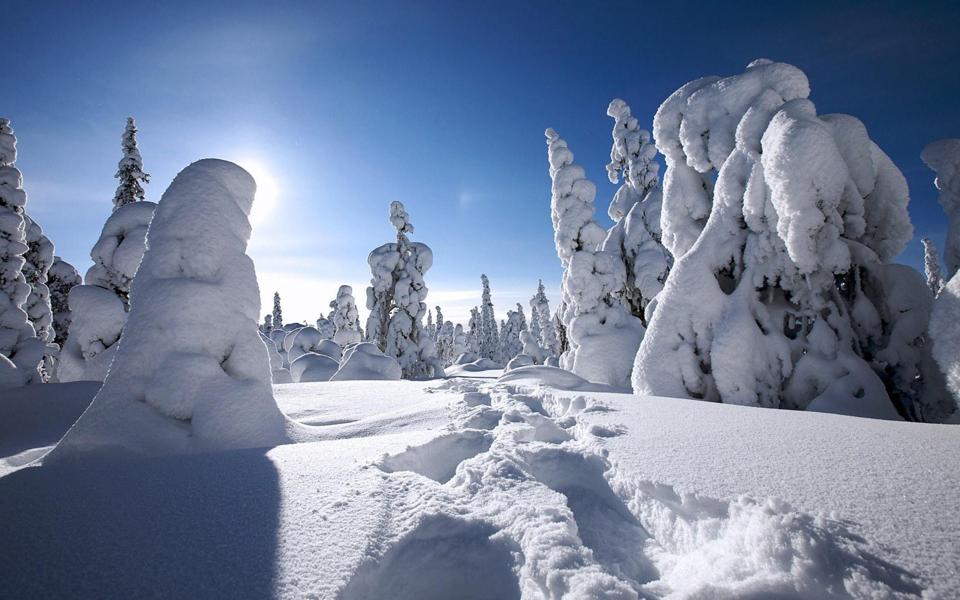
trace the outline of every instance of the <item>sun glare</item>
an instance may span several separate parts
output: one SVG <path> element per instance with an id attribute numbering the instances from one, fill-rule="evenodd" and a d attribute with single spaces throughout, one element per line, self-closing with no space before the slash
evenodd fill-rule
<path id="1" fill-rule="evenodd" d="M 255 225 L 264 222 L 275 210 L 279 195 L 279 187 L 276 180 L 262 162 L 254 160 L 239 161 L 239 165 L 249 172 L 256 181 L 257 189 L 250 217 L 251 223 Z"/>

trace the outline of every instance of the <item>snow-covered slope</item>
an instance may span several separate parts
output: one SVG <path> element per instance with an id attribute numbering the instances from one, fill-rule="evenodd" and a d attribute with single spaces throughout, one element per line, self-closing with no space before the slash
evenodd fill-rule
<path id="1" fill-rule="evenodd" d="M 253 597 L 375 599 L 485 598 L 786 597 L 908 597 L 938 589 L 944 598 L 960 587 L 960 511 L 959 428 L 606 393 L 563 391 L 539 386 L 529 377 L 509 383 L 461 378 L 444 382 L 362 381 L 274 385 L 276 402 L 287 415 L 313 428 L 319 441 L 260 449 L 131 460 L 90 460 L 61 465 L 21 468 L 0 478 L 0 597 Z M 0 425 L 18 415 L 16 441 L 6 443 L 13 430 L 0 426 L 0 455 L 20 454 L 55 442 L 55 422 L 63 430 L 94 392 L 90 385 L 44 385 L 45 399 L 29 388 L 0 404 Z M 22 417 L 29 399 L 34 416 Z"/>

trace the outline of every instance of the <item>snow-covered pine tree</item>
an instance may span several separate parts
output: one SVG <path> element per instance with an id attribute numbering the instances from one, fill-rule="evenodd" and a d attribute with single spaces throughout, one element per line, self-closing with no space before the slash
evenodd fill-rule
<path id="1" fill-rule="evenodd" d="M 434 332 L 431 338 L 435 346 L 436 354 L 446 367 L 449 363 L 445 362 L 449 354 L 450 350 L 449 346 L 451 341 L 446 333 L 452 335 L 452 329 L 444 330 L 445 323 L 443 314 L 440 306 L 435 306 L 437 318 L 434 328 Z"/>
<path id="2" fill-rule="evenodd" d="M 333 321 L 326 317 L 319 317 L 316 322 L 316 329 L 318 330 L 321 339 L 330 339 L 332 340 L 336 333 L 336 327 Z"/>
<path id="3" fill-rule="evenodd" d="M 482 288 L 481 319 L 480 356 L 499 363 L 501 359 L 500 356 L 500 345 L 498 327 L 494 312 L 494 308 L 491 297 L 490 285 L 489 280 L 485 274 L 481 274 L 481 280 Z"/>
<path id="4" fill-rule="evenodd" d="M 518 311 L 508 310 L 507 314 L 507 318 L 504 322 L 500 334 L 500 355 L 501 359 L 505 364 L 522 352 L 523 345 L 520 339 L 520 335 L 522 331 L 522 315 Z"/>
<path id="5" fill-rule="evenodd" d="M 94 264 L 85 274 L 84 285 L 73 287 L 68 298 L 71 315 L 71 324 L 67 339 L 61 349 L 57 377 L 60 382 L 83 380 L 103 380 L 117 350 L 117 344 L 128 315 L 131 286 L 145 250 L 146 234 L 156 208 L 155 203 L 144 200 L 126 204 L 115 208 L 104 224 L 100 237 L 91 250 L 91 257 Z"/>
<path id="6" fill-rule="evenodd" d="M 266 335 L 268 335 L 273 329 L 272 318 L 272 314 L 268 313 L 263 316 L 263 321 L 260 327 L 260 331 Z"/>
<path id="7" fill-rule="evenodd" d="M 540 344 L 541 334 L 540 320 L 537 305 L 531 305 L 531 315 L 529 325 L 529 331 L 534 337 L 538 345 Z"/>
<path id="8" fill-rule="evenodd" d="M 939 201 L 948 218 L 948 229 L 944 252 L 944 258 L 947 269 L 946 279 L 951 280 L 960 268 L 960 138 L 947 138 L 930 143 L 922 151 L 921 158 L 928 167 L 936 173 L 935 185 L 939 191 Z"/>
<path id="9" fill-rule="evenodd" d="M 559 352 L 556 356 L 562 356 L 563 353 L 569 351 L 570 347 L 569 341 L 565 327 L 560 316 L 561 312 L 565 312 L 565 304 L 562 300 L 557 310 L 552 319 L 553 328 L 556 333 Z"/>
<path id="10" fill-rule="evenodd" d="M 56 255 L 48 273 L 47 286 L 49 290 L 55 336 L 54 341 L 61 349 L 66 341 L 71 321 L 71 315 L 68 302 L 69 293 L 72 288 L 82 284 L 82 280 L 76 268 Z"/>
<path id="11" fill-rule="evenodd" d="M 956 274 L 943 287 L 934 304 L 931 317 L 929 331 L 932 342 L 932 354 L 940 371 L 945 378 L 946 387 L 952 395 L 952 402 L 945 402 L 941 405 L 933 408 L 935 414 L 925 420 L 931 420 L 960 422 L 960 359 L 960 274 Z"/>
<path id="12" fill-rule="evenodd" d="M 922 238 L 921 242 L 924 250 L 924 267 L 927 285 L 935 297 L 938 296 L 945 283 L 942 276 L 937 250 L 933 241 L 929 238 Z"/>
<path id="13" fill-rule="evenodd" d="M 145 199 L 145 192 L 140 182 L 149 183 L 149 175 L 144 170 L 143 163 L 136 138 L 137 131 L 134 118 L 128 117 L 126 126 L 122 139 L 123 156 L 118 165 L 118 169 L 115 176 L 120 181 L 113 200 L 114 210 L 124 205 Z"/>
<path id="14" fill-rule="evenodd" d="M 630 107 L 622 99 L 613 99 L 606 113 L 615 120 L 612 136 L 613 140 L 607 172 L 611 183 L 623 182 L 610 204 L 608 214 L 615 224 L 609 231 L 601 248 L 619 256 L 624 263 L 626 277 L 622 294 L 632 314 L 646 324 L 646 308 L 662 289 L 673 259 L 661 242 L 660 216 L 662 195 L 658 179 L 659 164 L 655 160 L 656 150 L 648 131 L 639 128 L 637 119 L 631 115 Z"/>
<path id="15" fill-rule="evenodd" d="M 432 340 L 436 343 L 436 330 L 433 319 L 433 314 L 432 310 L 428 309 L 426 323 L 424 330 L 426 335 Z"/>
<path id="16" fill-rule="evenodd" d="M 545 288 L 541 279 L 539 280 L 536 294 L 531 298 L 530 303 L 531 311 L 535 311 L 536 315 L 537 326 L 539 333 L 537 337 L 537 341 L 541 348 L 546 352 L 548 356 L 554 356 L 559 357 L 563 351 L 558 338 L 556 325 L 550 314 L 549 301 L 545 293 Z M 535 319 L 532 315 L 531 320 Z"/>
<path id="17" fill-rule="evenodd" d="M 469 310 L 471 315 L 468 323 L 467 340 L 468 352 L 479 356 L 482 337 L 482 318 L 478 307 L 474 307 Z"/>
<path id="18" fill-rule="evenodd" d="M 48 343 L 41 369 L 41 379 L 45 382 L 49 380 L 53 373 L 56 356 L 59 348 L 53 345 L 55 335 L 49 288 L 47 284 L 49 270 L 54 261 L 54 245 L 43 233 L 41 227 L 28 215 L 24 213 L 28 251 L 24 254 L 25 262 L 23 268 L 24 279 L 32 289 L 22 307 L 27 314 L 38 338 Z"/>
<path id="19" fill-rule="evenodd" d="M 352 292 L 352 287 L 348 285 L 341 285 L 338 291 L 336 301 L 336 311 L 333 320 L 336 330 L 333 340 L 342 347 L 362 341 L 362 337 L 360 332 L 358 312 Z"/>
<path id="20" fill-rule="evenodd" d="M 463 327 L 461 324 L 457 324 L 454 328 L 450 356 L 450 365 L 460 356 L 470 351 L 467 341 L 467 337 Z"/>
<path id="21" fill-rule="evenodd" d="M 281 298 L 279 292 L 275 291 L 273 298 L 273 303 L 272 320 L 274 329 L 283 329 L 283 319 L 281 302 Z"/>
<path id="22" fill-rule="evenodd" d="M 682 87 L 661 105 L 654 122 L 654 138 L 667 163 L 662 212 L 663 241 L 677 258 L 636 358 L 633 380 L 635 393 L 695 398 L 759 406 L 835 411 L 883 417 L 915 416 L 914 405 L 936 403 L 936 381 L 922 381 L 925 322 L 931 302 L 921 275 L 908 267 L 889 264 L 913 234 L 907 211 L 908 190 L 901 172 L 869 137 L 861 121 L 847 115 L 816 115 L 806 76 L 794 66 L 761 59 L 750 64 L 745 73 L 728 78 L 704 77 Z"/>
<path id="23" fill-rule="evenodd" d="M 626 282 L 626 269 L 622 256 L 616 252 L 599 249 L 607 233 L 593 219 L 596 188 L 586 177 L 583 168 L 573 163 L 573 155 L 566 143 L 552 128 L 545 133 L 547 139 L 549 168 L 552 184 L 551 210 L 556 248 L 563 268 L 561 318 L 567 330 L 570 349 L 561 356 L 560 365 L 589 380 L 621 387 L 629 386 L 633 358 L 644 332 L 643 323 L 624 306 L 623 293 Z"/>
<path id="24" fill-rule="evenodd" d="M 17 386 L 41 381 L 40 365 L 49 348 L 47 342 L 39 338 L 23 306 L 31 292 L 31 286 L 26 282 L 23 272 L 24 256 L 28 251 L 24 213 L 27 197 L 22 187 L 22 175 L 14 165 L 17 159 L 16 138 L 8 119 L 0 117 L 0 386 Z"/>
<path id="25" fill-rule="evenodd" d="M 528 328 L 527 321 L 524 313 L 523 308 L 521 303 L 516 303 L 517 311 L 519 318 L 520 328 L 519 326 L 520 331 L 526 331 Z"/>
<path id="26" fill-rule="evenodd" d="M 367 326 L 367 339 L 378 344 L 385 354 L 398 359 L 404 378 L 443 377 L 443 370 L 433 342 L 423 332 L 422 319 L 426 312 L 425 298 L 428 292 L 424 282 L 424 275 L 432 265 L 432 252 L 427 245 L 409 240 L 406 234 L 414 232 L 414 228 L 402 203 L 395 201 L 390 204 L 390 220 L 397 231 L 397 241 L 385 244 L 373 250 L 368 257 L 372 275 L 371 284 L 367 289 L 367 307 L 370 311 Z"/>

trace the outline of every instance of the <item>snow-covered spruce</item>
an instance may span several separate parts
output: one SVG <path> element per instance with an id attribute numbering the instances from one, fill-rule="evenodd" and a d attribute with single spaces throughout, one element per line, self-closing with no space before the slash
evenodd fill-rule
<path id="1" fill-rule="evenodd" d="M 941 371 L 945 375 L 947 387 L 952 394 L 954 402 L 952 415 L 955 422 L 960 422 L 960 275 L 954 275 L 943 288 L 934 305 L 930 323 L 930 334 L 933 345 L 932 352 Z M 940 415 L 945 421 L 950 412 L 946 406 Z"/>
<path id="2" fill-rule="evenodd" d="M 534 313 L 538 323 L 539 335 L 538 340 L 540 345 L 548 355 L 559 357 L 562 352 L 559 340 L 554 322 L 550 312 L 549 303 L 542 280 L 539 279 L 537 293 L 530 299 L 530 305 L 532 314 L 531 321 L 534 320 Z M 532 325 L 531 331 L 536 331 Z"/>
<path id="3" fill-rule="evenodd" d="M 47 343 L 41 369 L 41 381 L 48 381 L 53 374 L 58 347 L 53 344 L 55 337 L 49 287 L 47 285 L 49 271 L 54 259 L 54 245 L 43 233 L 41 227 L 25 212 L 24 217 L 26 240 L 28 249 L 24 256 L 23 272 L 26 283 L 31 286 L 31 291 L 22 307 L 34 328 L 37 338 Z"/>
<path id="4" fill-rule="evenodd" d="M 517 304 L 518 311 L 508 310 L 507 314 L 507 318 L 501 330 L 500 341 L 500 355 L 503 362 L 508 362 L 522 352 L 523 346 L 520 337 L 521 333 L 525 330 L 525 325 L 522 320 L 522 306 Z"/>
<path id="5" fill-rule="evenodd" d="M 75 267 L 56 255 L 48 273 L 47 286 L 49 290 L 55 336 L 54 341 L 61 349 L 65 343 L 71 322 L 71 315 L 68 303 L 68 296 L 71 289 L 76 286 L 82 284 L 82 279 Z"/>
<path id="6" fill-rule="evenodd" d="M 424 302 L 427 295 L 424 275 L 432 265 L 433 256 L 430 248 L 423 243 L 410 241 L 407 236 L 414 228 L 402 203 L 395 201 L 390 204 L 390 222 L 397 229 L 396 240 L 372 250 L 367 259 L 372 273 L 371 286 L 367 288 L 367 307 L 370 311 L 366 329 L 367 340 L 373 342 L 389 357 L 395 358 L 400 365 L 404 378 L 443 377 L 443 370 L 432 341 L 423 332 L 422 320 L 427 311 Z"/>
<path id="7" fill-rule="evenodd" d="M 933 241 L 928 238 L 922 238 L 921 242 L 924 252 L 924 270 L 928 287 L 936 298 L 945 284 L 941 271 L 937 250 Z"/>
<path id="8" fill-rule="evenodd" d="M 119 339 L 127 318 L 131 285 L 140 265 L 145 249 L 147 231 L 157 205 L 148 201 L 139 201 L 124 205 L 114 210 L 105 223 L 99 239 L 90 252 L 94 263 L 85 276 L 84 285 L 72 288 L 68 299 L 72 321 L 66 342 L 61 350 L 57 375 L 58 380 L 63 382 L 86 380 L 103 381 L 116 351 L 116 343 Z"/>
<path id="9" fill-rule="evenodd" d="M 270 446 L 288 441 L 286 421 L 273 399 L 267 350 L 256 329 L 261 306 L 253 262 L 245 253 L 251 230 L 248 218 L 256 187 L 253 177 L 235 164 L 215 159 L 203 159 L 192 164 L 180 172 L 163 195 L 150 228 L 148 245 L 132 293 L 130 315 L 112 368 L 92 404 L 45 460 L 58 461 L 84 455 L 120 452 L 149 455 Z"/>
<path id="10" fill-rule="evenodd" d="M 623 259 L 618 253 L 599 249 L 607 233 L 593 219 L 596 187 L 587 179 L 583 168 L 573 163 L 573 155 L 566 143 L 552 128 L 546 131 L 550 177 L 552 181 L 551 211 L 556 249 L 563 268 L 561 316 L 571 348 L 561 356 L 561 366 L 588 380 L 620 387 L 629 387 L 633 359 L 644 333 L 643 324 L 624 306 L 623 293 L 626 282 L 626 271 Z"/>
<path id="11" fill-rule="evenodd" d="M 282 329 L 284 324 L 283 323 L 281 300 L 279 292 L 275 292 L 273 298 L 273 302 L 272 321 L 274 329 Z"/>
<path id="12" fill-rule="evenodd" d="M 32 290 L 31 284 L 26 281 L 23 270 L 26 260 L 25 255 L 29 252 L 24 209 L 27 199 L 26 193 L 22 188 L 22 175 L 14 165 L 17 159 L 16 138 L 7 118 L 0 118 L 0 387 L 16 386 L 43 381 L 40 366 L 44 358 L 51 350 L 44 335 L 39 337 L 26 312 L 26 306 Z"/>
<path id="13" fill-rule="evenodd" d="M 658 179 L 659 164 L 655 161 L 656 149 L 648 131 L 639 128 L 637 119 L 631 115 L 630 107 L 622 99 L 613 99 L 606 113 L 614 119 L 613 140 L 607 172 L 611 183 L 623 182 L 608 207 L 608 214 L 615 224 L 609 231 L 602 245 L 602 249 L 618 255 L 624 264 L 626 278 L 622 295 L 632 314 L 647 324 L 646 311 L 652 300 L 662 290 L 673 258 L 662 244 L 660 220 L 662 195 Z"/>
<path id="14" fill-rule="evenodd" d="M 868 136 L 861 121 L 846 115 L 816 115 L 806 77 L 796 66 L 759 59 L 750 64 L 745 73 L 727 78 L 707 77 L 684 85 L 661 105 L 654 122 L 654 138 L 667 163 L 662 210 L 663 240 L 677 258 L 639 351 L 633 375 L 634 393 L 693 398 L 759 406 L 817 410 L 890 418 L 913 418 L 938 413 L 944 396 L 934 377 L 923 377 L 929 351 L 923 344 L 931 300 L 919 272 L 888 262 L 900 252 L 913 233 L 907 213 L 908 191 L 902 174 Z"/>
<path id="15" fill-rule="evenodd" d="M 480 344 L 479 355 L 495 362 L 501 362 L 499 332 L 492 301 L 489 280 L 486 274 L 481 274 L 482 292 L 482 301 L 480 309 Z"/>
<path id="16" fill-rule="evenodd" d="M 128 204 L 145 200 L 145 192 L 140 182 L 149 183 L 149 175 L 145 172 L 141 155 L 139 151 L 136 136 L 137 131 L 134 118 L 128 117 L 126 126 L 122 139 L 123 156 L 118 165 L 118 169 L 115 175 L 119 182 L 113 201 L 114 210 Z"/>
<path id="17" fill-rule="evenodd" d="M 272 319 L 272 314 L 264 314 L 262 325 L 261 323 L 260 328 L 261 333 L 267 334 L 273 330 Z"/>
<path id="18" fill-rule="evenodd" d="M 336 310 L 333 320 L 336 329 L 333 340 L 342 347 L 352 344 L 359 343 L 362 339 L 360 329 L 358 312 L 351 286 L 347 285 L 341 285 L 338 291 L 336 301 Z"/>
<path id="19" fill-rule="evenodd" d="M 935 185 L 939 191 L 939 201 L 949 220 L 944 257 L 947 270 L 946 279 L 952 279 L 960 267 L 960 138 L 938 140 L 929 144 L 921 152 L 921 157 L 925 164 L 936 173 Z"/>

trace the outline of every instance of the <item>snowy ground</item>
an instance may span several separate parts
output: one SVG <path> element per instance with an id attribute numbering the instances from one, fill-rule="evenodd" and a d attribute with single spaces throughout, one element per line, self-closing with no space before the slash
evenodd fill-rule
<path id="1" fill-rule="evenodd" d="M 937 590 L 946 598 L 960 588 L 960 428 L 893 422 L 597 392 L 566 392 L 481 377 L 422 383 L 401 381 L 294 384 L 274 386 L 282 410 L 299 421 L 316 426 L 330 440 L 275 448 L 144 460 L 21 468 L 63 433 L 97 388 L 85 383 L 28 387 L 0 404 L 0 560 L 0 598 L 101 597 L 479 598 L 600 597 L 898 597 Z"/>

